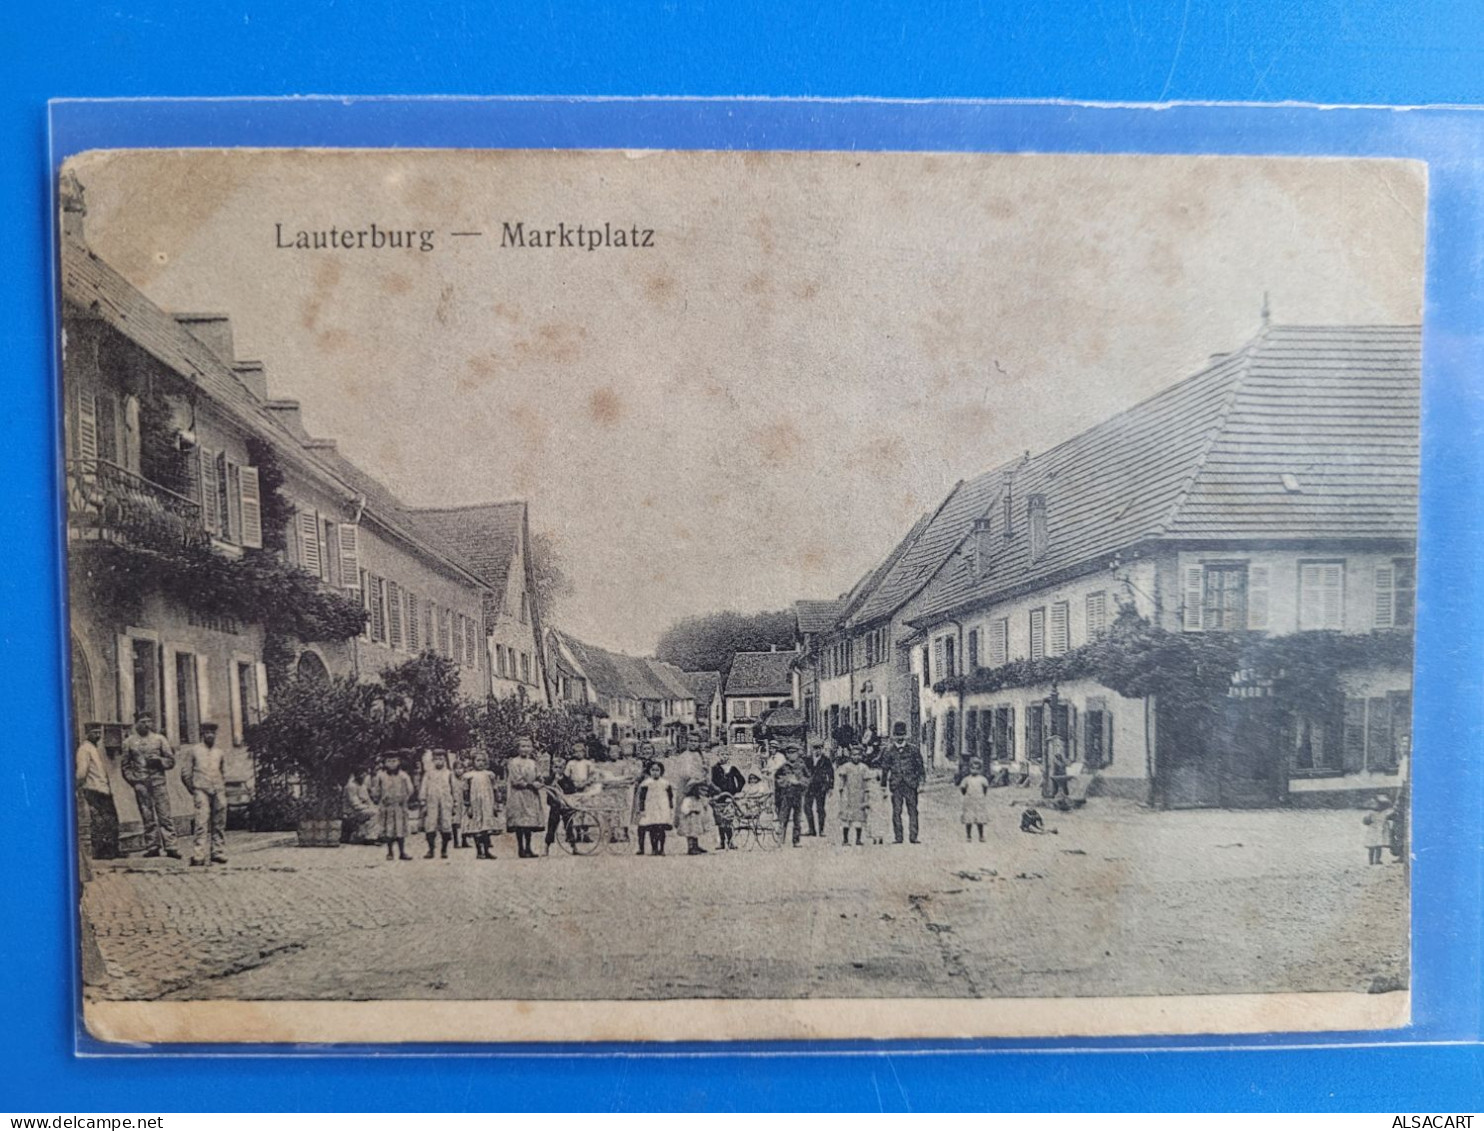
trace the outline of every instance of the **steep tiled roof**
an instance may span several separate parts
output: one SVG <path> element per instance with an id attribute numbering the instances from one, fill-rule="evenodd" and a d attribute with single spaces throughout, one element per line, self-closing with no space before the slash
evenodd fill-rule
<path id="1" fill-rule="evenodd" d="M 694 697 L 692 688 L 681 669 L 669 663 L 653 659 L 645 659 L 645 663 L 654 681 L 666 690 L 665 698 L 678 699 L 690 699 Z"/>
<path id="2" fill-rule="evenodd" d="M 802 634 L 811 634 L 829 631 L 837 622 L 846 605 L 844 598 L 833 600 L 801 600 L 795 602 L 795 608 L 798 631 Z"/>
<path id="3" fill-rule="evenodd" d="M 601 648 L 576 639 L 565 633 L 559 633 L 560 640 L 584 672 L 596 692 L 614 697 L 657 700 L 693 698 L 693 690 L 687 674 L 674 665 L 647 657 L 635 657 Z"/>
<path id="4" fill-rule="evenodd" d="M 509 573 L 526 515 L 526 503 L 514 501 L 449 508 L 408 508 L 406 512 L 409 521 L 430 538 L 449 546 L 479 578 L 492 588 L 498 599 L 504 599 Z"/>
<path id="5" fill-rule="evenodd" d="M 1000 505 L 990 509 L 995 551 L 987 571 L 976 571 L 966 542 L 973 520 L 958 525 L 960 548 L 933 580 L 916 620 L 974 603 L 1151 538 L 1226 540 L 1286 538 L 1415 538 L 1421 343 L 1417 327 L 1271 327 L 1240 350 L 1140 404 L 1015 467 L 1010 480 L 1012 537 L 1005 539 Z M 1025 500 L 1035 493 L 1046 498 L 1047 547 L 1039 561 L 1030 561 Z"/>
<path id="6" fill-rule="evenodd" d="M 740 652 L 735 655 L 727 680 L 725 694 L 729 696 L 752 695 L 790 695 L 792 690 L 791 664 L 799 654 L 790 650 L 773 652 Z"/>
<path id="7" fill-rule="evenodd" d="M 919 592 L 952 552 L 973 520 L 985 513 L 998 494 L 1003 481 L 1003 469 L 997 469 L 956 485 L 943 504 L 904 541 L 896 557 L 884 571 L 847 619 L 852 628 L 892 615 Z"/>
<path id="8" fill-rule="evenodd" d="M 468 578 L 470 568 L 453 547 L 435 535 L 412 527 L 408 510 L 386 486 L 339 453 L 330 442 L 309 440 L 285 425 L 282 416 L 271 411 L 234 372 L 232 359 L 222 357 L 75 237 L 63 237 L 61 249 L 61 280 L 63 301 L 102 320 L 165 365 L 203 390 L 211 399 L 274 442 L 297 453 L 301 463 L 363 495 L 372 513 L 397 534 L 424 545 L 424 549 Z"/>
<path id="9" fill-rule="evenodd" d="M 690 687 L 699 712 L 706 710 L 715 699 L 720 688 L 721 678 L 720 672 L 684 672 L 684 677 Z"/>
<path id="10" fill-rule="evenodd" d="M 622 698 L 629 695 L 624 677 L 613 661 L 613 654 L 562 633 L 559 638 L 581 668 L 596 694 Z"/>

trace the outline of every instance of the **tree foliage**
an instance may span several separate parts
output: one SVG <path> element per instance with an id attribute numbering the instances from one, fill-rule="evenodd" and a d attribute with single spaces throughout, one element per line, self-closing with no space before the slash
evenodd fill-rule
<path id="1" fill-rule="evenodd" d="M 575 588 L 565 569 L 565 562 L 552 536 L 544 531 L 531 534 L 528 547 L 533 583 L 533 596 L 544 620 L 548 623 L 552 621 L 556 607 L 575 592 Z"/>
<path id="2" fill-rule="evenodd" d="M 660 635 L 655 656 L 688 671 L 720 671 L 724 684 L 736 653 L 747 651 L 768 651 L 770 647 L 793 648 L 797 621 L 791 609 L 747 614 L 730 611 L 704 614 L 685 618 L 673 624 Z"/>

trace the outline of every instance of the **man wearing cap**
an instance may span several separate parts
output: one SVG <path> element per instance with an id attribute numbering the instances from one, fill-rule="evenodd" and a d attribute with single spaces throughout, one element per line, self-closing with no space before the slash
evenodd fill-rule
<path id="1" fill-rule="evenodd" d="M 226 863 L 225 836 L 227 800 L 224 773 L 224 752 L 216 746 L 218 724 L 203 721 L 200 728 L 201 743 L 182 747 L 179 761 L 180 775 L 194 802 L 192 866 L 207 866 L 209 862 Z"/>
<path id="2" fill-rule="evenodd" d="M 813 737 L 810 741 L 810 752 L 804 761 L 807 775 L 804 796 L 804 811 L 808 826 L 807 836 L 825 835 L 826 799 L 835 786 L 835 776 L 834 763 L 825 749 L 824 740 Z"/>
<path id="3" fill-rule="evenodd" d="M 122 776 L 133 788 L 143 824 L 144 856 L 157 857 L 162 854 L 179 860 L 181 853 L 177 850 L 166 775 L 175 765 L 175 757 L 167 738 L 153 730 L 153 718 L 147 713 L 140 713 L 136 718 L 133 732 L 124 739 L 121 767 Z"/>
<path id="4" fill-rule="evenodd" d="M 899 844 L 903 841 L 902 809 L 907 808 L 910 839 L 911 843 L 919 843 L 919 822 L 918 793 L 926 774 L 924 762 L 919 748 L 907 740 L 907 725 L 903 720 L 893 723 L 891 741 L 883 753 L 884 778 L 891 794 L 892 824 L 895 842 Z"/>
<path id="5" fill-rule="evenodd" d="M 76 753 L 75 784 L 85 804 L 81 814 L 87 817 L 91 858 L 96 859 L 112 859 L 118 856 L 118 822 L 105 760 L 100 747 L 103 735 L 103 725 L 90 721 L 85 728 L 85 739 L 79 746 Z"/>

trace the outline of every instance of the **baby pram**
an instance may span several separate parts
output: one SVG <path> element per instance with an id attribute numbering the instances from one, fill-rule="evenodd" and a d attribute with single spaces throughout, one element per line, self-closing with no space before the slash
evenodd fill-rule
<path id="1" fill-rule="evenodd" d="M 722 793 L 713 799 L 713 812 L 718 824 L 731 824 L 734 843 L 741 848 L 749 848 L 754 844 L 765 850 L 777 849 L 783 845 L 783 831 L 778 822 L 772 794 L 748 795 L 744 794 L 733 796 Z"/>

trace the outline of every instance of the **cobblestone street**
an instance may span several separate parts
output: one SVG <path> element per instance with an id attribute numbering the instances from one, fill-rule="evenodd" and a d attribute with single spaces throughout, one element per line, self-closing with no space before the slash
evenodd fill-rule
<path id="1" fill-rule="evenodd" d="M 90 996 L 129 999 L 597 998 L 899 996 L 989 997 L 1384 990 L 1406 985 L 1406 872 L 1402 866 L 1367 867 L 1358 811 L 1151 811 L 1100 798 L 1078 813 L 1047 815 L 1058 835 L 1030 836 L 1017 831 L 1023 791 L 996 791 L 987 844 L 966 844 L 949 787 L 938 783 L 924 797 L 923 845 L 840 847 L 837 827 L 795 849 L 684 855 L 683 839 L 662 860 L 619 854 L 518 861 L 509 837 L 499 838 L 493 863 L 461 850 L 449 860 L 424 860 L 419 837 L 413 862 L 386 862 L 379 848 L 299 849 L 282 838 L 232 834 L 229 864 L 204 871 L 168 859 L 100 863 L 83 901 L 109 974 Z"/>

